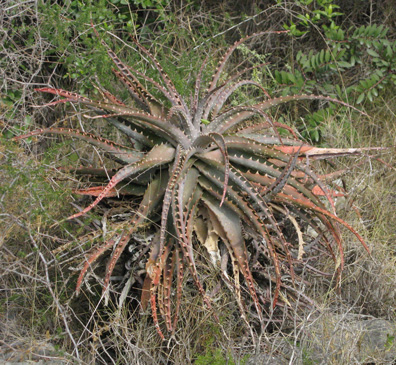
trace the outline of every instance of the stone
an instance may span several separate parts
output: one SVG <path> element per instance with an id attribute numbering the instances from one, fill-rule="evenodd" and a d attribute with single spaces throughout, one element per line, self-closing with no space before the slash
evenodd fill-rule
<path id="1" fill-rule="evenodd" d="M 391 364 L 396 361 L 396 324 L 388 320 L 372 318 L 362 318 L 359 316 L 348 314 L 343 316 L 337 315 L 331 315 L 323 316 L 311 324 L 306 326 L 305 330 L 307 334 L 305 339 L 301 342 L 303 357 L 314 362 L 320 364 L 327 364 L 335 362 L 344 363 L 379 363 Z"/>

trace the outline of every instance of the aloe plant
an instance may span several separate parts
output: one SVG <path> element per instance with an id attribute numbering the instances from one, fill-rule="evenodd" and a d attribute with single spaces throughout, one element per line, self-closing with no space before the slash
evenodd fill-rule
<path id="1" fill-rule="evenodd" d="M 110 180 L 105 187 L 83 189 L 78 192 L 97 197 L 89 206 L 68 218 L 73 219 L 86 214 L 104 199 L 124 191 L 139 205 L 125 229 L 88 253 L 77 281 L 76 290 L 78 294 L 88 269 L 106 252 L 113 249 L 104 280 L 104 291 L 108 288 L 114 267 L 133 236 L 144 225 L 150 225 L 155 234 L 150 244 L 142 290 L 141 305 L 144 310 L 150 303 L 154 324 L 163 339 L 162 325 L 171 333 L 176 328 L 185 275 L 190 275 L 206 306 L 211 310 L 211 302 L 197 266 L 196 246 L 201 244 L 206 248 L 209 260 L 218 271 L 225 284 L 234 294 L 243 318 L 248 322 L 252 304 L 261 322 L 274 307 L 281 308 L 302 297 L 297 288 L 302 279 L 295 267 L 305 267 L 310 270 L 309 258 L 312 253 L 327 251 L 333 258 L 339 275 L 345 265 L 339 226 L 344 226 L 353 233 L 365 248 L 369 251 L 363 239 L 351 226 L 336 215 L 333 198 L 339 194 L 328 185 L 329 176 L 317 175 L 305 160 L 357 153 L 358 149 L 342 150 L 315 148 L 298 139 L 292 128 L 272 120 L 269 114 L 271 108 L 290 102 L 302 100 L 318 100 L 346 105 L 342 102 L 325 96 L 305 95 L 270 97 L 261 85 L 245 77 L 249 70 L 242 71 L 224 81 L 221 77 L 228 59 L 238 46 L 247 40 L 270 32 L 261 32 L 237 41 L 225 52 L 205 89 L 202 85 L 205 61 L 197 74 L 193 96 L 189 102 L 182 96 L 152 54 L 135 39 L 135 47 L 157 71 L 159 78 L 155 80 L 122 62 L 106 43 L 102 43 L 116 67 L 114 73 L 130 94 L 131 100 L 121 100 L 102 88 L 102 100 L 93 100 L 72 92 L 48 87 L 36 90 L 61 97 L 47 105 L 78 103 L 90 108 L 91 114 L 86 118 L 105 120 L 127 136 L 132 144 L 124 146 L 97 136 L 76 130 L 57 128 L 40 129 L 14 138 L 21 139 L 34 135 L 58 134 L 76 137 L 103 150 L 106 155 L 119 163 L 119 168 L 107 172 Z M 230 106 L 229 98 L 240 88 L 247 85 L 262 92 L 261 100 L 250 105 Z M 104 175 L 103 169 L 79 168 L 77 173 Z M 144 87 L 143 82 L 163 97 L 157 98 Z M 160 324 L 158 309 L 165 322 Z"/>

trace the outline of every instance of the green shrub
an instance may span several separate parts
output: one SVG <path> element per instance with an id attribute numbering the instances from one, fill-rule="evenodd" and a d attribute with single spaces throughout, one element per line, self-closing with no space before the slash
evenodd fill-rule
<path id="1" fill-rule="evenodd" d="M 273 75 L 275 82 L 274 88 L 282 87 L 282 95 L 291 95 L 299 93 L 319 93 L 339 98 L 345 101 L 354 101 L 357 105 L 367 100 L 371 103 L 376 101 L 382 89 L 389 84 L 396 85 L 396 41 L 387 37 L 389 29 L 383 25 L 363 25 L 357 28 L 352 26 L 348 29 L 343 29 L 335 23 L 335 18 L 341 17 L 343 13 L 333 11 L 340 6 L 335 5 L 333 0 L 314 1 L 308 0 L 303 0 L 296 3 L 304 9 L 309 5 L 317 6 L 305 14 L 298 14 L 299 23 L 285 24 L 285 28 L 290 30 L 291 37 L 307 36 L 318 31 L 317 26 L 321 28 L 324 46 L 316 47 L 308 47 L 307 51 L 299 50 L 291 62 L 285 64 L 284 70 L 276 70 Z M 321 124 L 327 116 L 340 117 L 339 112 L 331 106 L 308 117 L 306 121 L 307 127 L 302 126 L 302 136 L 319 143 L 321 135 Z M 298 30 L 300 26 L 303 30 Z"/>

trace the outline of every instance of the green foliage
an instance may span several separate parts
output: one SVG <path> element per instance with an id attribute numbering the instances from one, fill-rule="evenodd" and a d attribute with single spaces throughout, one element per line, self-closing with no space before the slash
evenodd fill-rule
<path id="1" fill-rule="evenodd" d="M 48 1 L 43 1 L 40 7 L 41 23 L 40 36 L 51 45 L 46 54 L 49 59 L 56 59 L 57 63 L 49 64 L 53 68 L 58 68 L 60 64 L 63 69 L 63 78 L 79 82 L 79 91 L 85 93 L 93 88 L 92 75 L 97 75 L 103 84 L 108 86 L 111 80 L 111 64 L 108 60 L 97 38 L 93 37 L 90 31 L 90 23 L 100 24 L 104 31 L 114 34 L 120 25 L 128 32 L 133 32 L 137 27 L 136 22 L 137 18 L 136 13 L 130 12 L 126 4 L 113 1 L 111 5 L 107 0 L 94 1 L 90 0 L 84 1 L 74 0 L 67 5 L 58 3 L 52 4 Z M 115 11 L 115 5 L 118 5 L 117 11 Z M 55 21 L 59 18 L 63 21 Z M 108 35 L 103 35 L 108 39 Z M 55 28 L 54 23 L 58 24 Z"/>
<path id="2" fill-rule="evenodd" d="M 326 44 L 321 50 L 317 48 L 306 51 L 298 51 L 293 61 L 285 65 L 285 70 L 275 70 L 273 75 L 278 85 L 282 87 L 282 95 L 290 95 L 301 93 L 318 93 L 340 98 L 346 101 L 355 100 L 357 105 L 367 100 L 374 103 L 383 88 L 390 84 L 396 85 L 396 40 L 392 40 L 387 37 L 389 29 L 382 25 L 374 24 L 357 28 L 351 27 L 346 30 L 335 24 L 333 17 L 339 17 L 344 14 L 332 10 L 338 7 L 331 0 L 311 2 L 306 0 L 297 2 L 303 7 L 315 3 L 311 16 L 299 14 L 300 24 L 306 28 L 301 33 L 293 24 L 284 28 L 291 30 L 291 36 L 307 35 L 311 32 L 316 32 L 312 25 L 321 26 Z M 321 117 L 317 115 L 310 118 L 306 124 L 308 128 L 301 126 L 302 136 L 319 143 L 321 135 Z M 327 108 L 326 113 L 331 116 L 340 116 L 339 111 L 333 108 Z"/>
<path id="3" fill-rule="evenodd" d="M 0 161 L 1 171 L 0 177 L 3 182 L 0 187 L 0 196 L 6 197 L 3 209 L 11 216 L 17 216 L 25 225 L 31 226 L 49 227 L 54 221 L 65 213 L 65 208 L 63 204 L 64 197 L 70 195 L 70 191 L 65 184 L 62 189 L 55 189 L 51 183 L 49 171 L 44 164 L 39 164 L 31 160 L 28 160 L 21 150 L 8 140 L 2 138 L 0 141 L 0 151 L 3 157 Z M 5 219 L 0 226 L 6 225 L 11 222 Z M 9 232 L 9 236 L 13 237 L 15 233 L 12 228 Z M 19 231 L 18 227 L 14 224 L 10 225 L 17 231 Z M 24 204 L 17 204 L 19 200 L 24 200 Z"/>
<path id="4" fill-rule="evenodd" d="M 236 364 L 232 357 L 230 353 L 228 353 L 225 355 L 221 349 L 213 349 L 215 350 L 206 351 L 206 353 L 202 355 L 197 356 L 194 362 L 195 365 L 234 365 Z M 243 365 L 248 361 L 249 357 L 250 356 L 246 355 L 238 363 L 238 364 Z"/>
<path id="5" fill-rule="evenodd" d="M 308 34 L 314 25 L 321 25 L 326 30 L 334 31 L 340 29 L 335 23 L 333 19 L 343 14 L 334 10 L 339 9 L 339 5 L 334 4 L 334 0 L 298 0 L 293 3 L 300 7 L 301 11 L 296 15 L 297 23 L 292 22 L 291 20 L 289 24 L 283 24 L 284 28 L 290 31 L 291 35 L 298 37 Z M 284 6 L 284 0 L 277 0 L 277 4 Z M 310 10 L 308 10 L 308 6 L 314 7 Z M 325 24 L 329 22 L 329 26 Z"/>
<path id="6" fill-rule="evenodd" d="M 392 348 L 394 346 L 395 342 L 395 336 L 387 334 L 387 340 L 385 346 L 386 350 L 388 350 Z"/>
<path id="7" fill-rule="evenodd" d="M 135 5 L 143 7 L 145 9 L 149 7 L 151 8 L 154 7 L 159 10 L 166 6 L 169 2 L 169 0 L 134 0 L 132 1 Z M 119 2 L 122 4 L 128 4 L 128 1 L 124 0 L 113 0 L 113 3 L 117 3 Z"/>
<path id="8" fill-rule="evenodd" d="M 15 107 L 19 102 L 22 95 L 21 90 L 16 90 L 8 89 L 4 94 L 0 94 L 0 112 L 4 117 L 6 119 L 12 120 L 15 116 L 17 110 Z M 7 138 L 11 138 L 16 134 L 20 134 L 25 132 L 32 127 L 33 119 L 30 115 L 26 115 L 21 123 L 13 128 L 13 131 L 5 129 L 3 131 L 3 137 Z M 28 139 L 27 142 L 31 142 Z"/>

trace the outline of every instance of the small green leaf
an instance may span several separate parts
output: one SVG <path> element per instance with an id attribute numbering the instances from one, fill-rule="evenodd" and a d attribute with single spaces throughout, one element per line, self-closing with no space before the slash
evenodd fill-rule
<path id="1" fill-rule="evenodd" d="M 27 116 L 26 116 L 24 120 L 25 124 L 25 126 L 29 126 L 32 125 L 33 121 L 31 116 L 29 115 Z"/>
<path id="2" fill-rule="evenodd" d="M 356 102 L 358 104 L 362 103 L 365 97 L 365 95 L 363 92 L 358 98 Z"/>
<path id="3" fill-rule="evenodd" d="M 385 346 L 385 347 L 388 351 L 394 344 L 395 336 L 394 336 L 387 334 L 387 340 Z"/>
<path id="4" fill-rule="evenodd" d="M 370 56 L 375 57 L 379 57 L 379 54 L 375 51 L 371 49 L 367 49 L 367 52 Z"/>
<path id="5" fill-rule="evenodd" d="M 14 136 L 14 134 L 9 130 L 5 130 L 7 131 L 3 132 L 3 137 L 7 139 L 13 138 Z"/>
<path id="6" fill-rule="evenodd" d="M 320 138 L 320 135 L 318 130 L 313 130 L 311 136 L 312 134 L 312 139 L 316 142 L 318 142 Z"/>
<path id="7" fill-rule="evenodd" d="M 351 64 L 345 61 L 339 61 L 338 63 L 339 67 L 346 68 L 350 68 L 351 66 Z"/>
<path id="8" fill-rule="evenodd" d="M 286 74 L 288 75 L 288 78 L 290 82 L 295 83 L 296 83 L 296 79 L 294 75 L 290 73 Z"/>
<path id="9" fill-rule="evenodd" d="M 331 58 L 331 53 L 328 51 L 326 51 L 325 54 L 325 62 L 329 62 Z"/>
<path id="10" fill-rule="evenodd" d="M 69 160 L 72 162 L 75 162 L 79 160 L 79 158 L 78 154 L 74 153 L 73 153 L 69 156 Z"/>

